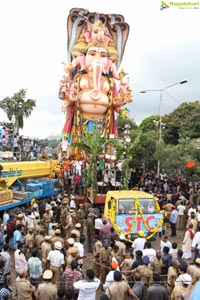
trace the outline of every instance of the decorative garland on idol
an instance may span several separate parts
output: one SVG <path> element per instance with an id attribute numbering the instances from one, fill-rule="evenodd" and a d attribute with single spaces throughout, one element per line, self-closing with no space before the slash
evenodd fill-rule
<path id="1" fill-rule="evenodd" d="M 159 222 L 157 226 L 153 229 L 150 228 L 147 223 L 139 201 L 137 197 L 135 200 L 135 210 L 136 212 L 134 218 L 133 223 L 129 231 L 124 234 L 124 231 L 123 233 L 115 223 L 114 225 L 114 229 L 118 235 L 125 235 L 125 240 L 131 243 L 133 241 L 126 237 L 131 233 L 135 226 L 137 221 L 138 213 L 141 215 L 143 223 L 145 227 L 151 234 L 146 237 L 147 240 L 151 239 L 158 231 L 162 225 L 163 223 L 163 215 Z M 160 211 L 160 207 L 156 199 L 155 198 L 156 211 L 158 212 Z"/>

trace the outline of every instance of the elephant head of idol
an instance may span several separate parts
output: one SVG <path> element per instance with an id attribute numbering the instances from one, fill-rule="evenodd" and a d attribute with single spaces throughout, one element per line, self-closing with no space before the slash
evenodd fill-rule
<path id="1" fill-rule="evenodd" d="M 92 41 L 100 42 L 104 42 L 107 45 L 111 38 L 111 36 L 108 31 L 108 30 L 104 24 L 99 20 L 98 20 L 93 24 L 91 25 L 89 31 L 88 29 L 84 30 L 83 34 L 85 37 L 86 42 L 88 42 L 88 43 Z"/>
<path id="2" fill-rule="evenodd" d="M 86 41 L 85 40 L 84 35 L 80 35 L 79 39 L 77 41 L 74 45 L 70 50 L 72 56 L 72 60 L 71 64 L 74 70 L 75 69 L 80 70 L 84 70 L 85 68 L 85 55 L 87 47 Z"/>
<path id="3" fill-rule="evenodd" d="M 100 81 L 102 74 L 106 74 L 107 73 L 108 59 L 108 49 L 106 44 L 101 42 L 96 42 L 92 41 L 94 42 L 89 43 L 87 48 L 85 64 L 86 64 L 86 69 L 88 73 L 93 80 L 93 90 L 94 98 L 92 95 L 92 97 L 95 101 L 95 97 L 97 97 L 96 100 L 98 100 L 98 96 L 100 95 Z"/>

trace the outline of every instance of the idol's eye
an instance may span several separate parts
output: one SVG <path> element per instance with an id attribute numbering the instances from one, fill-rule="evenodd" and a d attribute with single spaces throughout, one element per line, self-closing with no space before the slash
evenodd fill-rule
<path id="1" fill-rule="evenodd" d="M 103 52 L 102 54 L 101 52 L 101 57 L 103 58 L 107 57 L 107 53 Z"/>
<path id="2" fill-rule="evenodd" d="M 98 34 L 99 29 L 98 31 L 98 29 L 94 29 L 93 32 L 94 34 Z"/>

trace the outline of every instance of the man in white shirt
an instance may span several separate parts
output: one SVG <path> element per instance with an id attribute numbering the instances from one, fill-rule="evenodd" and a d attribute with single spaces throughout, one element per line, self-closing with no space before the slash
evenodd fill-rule
<path id="1" fill-rule="evenodd" d="M 183 204 L 183 201 L 181 201 L 180 205 L 177 206 L 178 216 L 177 227 L 178 229 L 182 229 L 184 218 L 184 213 L 186 208 L 185 207 Z"/>
<path id="2" fill-rule="evenodd" d="M 28 267 L 27 266 L 27 261 L 25 256 L 26 252 L 26 249 L 22 243 L 20 243 L 18 244 L 18 248 L 19 249 L 15 250 L 14 255 L 14 260 L 15 270 L 17 274 L 20 269 L 23 269 L 27 271 Z"/>
<path id="3" fill-rule="evenodd" d="M 146 240 L 144 232 L 141 230 L 139 231 L 138 232 L 138 238 L 135 239 L 131 247 L 133 248 L 133 254 L 135 254 L 135 253 L 137 250 L 141 250 L 141 252 L 144 248 L 144 247 Z M 135 259 L 135 255 L 134 255 L 134 259 Z"/>
<path id="4" fill-rule="evenodd" d="M 169 241 L 167 236 L 166 235 L 161 237 L 163 238 L 162 239 L 160 243 L 161 253 L 162 251 L 165 246 L 169 248 L 169 251 L 172 247 L 172 243 Z"/>
<path id="5" fill-rule="evenodd" d="M 194 264 L 196 259 L 196 258 L 200 258 L 200 226 L 198 226 L 198 230 L 195 234 L 192 242 L 192 250 L 195 251 L 194 260 Z"/>
<path id="6" fill-rule="evenodd" d="M 150 241 L 146 241 L 145 246 L 144 244 L 144 249 L 142 250 L 143 254 L 143 256 L 148 256 L 150 261 L 151 262 L 156 256 L 156 250 L 152 248 L 151 243 Z"/>
<path id="7" fill-rule="evenodd" d="M 192 212 L 194 212 L 195 216 L 196 214 L 196 209 L 194 205 L 195 204 L 192 204 L 188 211 L 188 217 L 190 217 Z"/>
<path id="8" fill-rule="evenodd" d="M 64 258 L 64 256 L 62 252 L 61 254 L 62 244 L 60 241 L 58 241 L 54 243 L 54 246 L 55 250 L 51 250 L 48 255 L 47 258 L 48 264 L 49 262 L 50 267 L 49 269 L 53 272 L 53 276 L 55 280 L 55 284 L 58 286 L 60 283 L 61 274 L 61 270 L 65 263 Z"/>
<path id="9" fill-rule="evenodd" d="M 74 209 L 75 211 L 76 207 L 75 196 L 74 195 L 70 195 L 70 209 Z"/>
<path id="10" fill-rule="evenodd" d="M 97 278 L 95 278 L 95 275 L 93 270 L 92 269 L 88 269 L 87 271 L 86 269 L 86 279 L 77 281 L 78 282 L 74 282 L 74 288 L 79 290 L 79 294 L 77 300 L 95 300 L 96 298 L 96 292 L 99 287 L 100 283 L 100 280 Z"/>
<path id="11" fill-rule="evenodd" d="M 85 236 L 81 235 L 83 236 L 80 236 L 80 243 L 77 239 L 77 237 L 75 240 L 74 247 L 77 247 L 78 249 L 79 257 L 78 261 L 77 261 L 80 268 L 82 268 L 84 253 L 84 248 Z"/>
<path id="12" fill-rule="evenodd" d="M 106 290 L 113 281 L 114 283 L 114 274 L 115 270 L 119 270 L 119 266 L 117 262 L 115 261 L 114 260 L 111 264 L 111 271 L 107 274 L 105 282 L 103 286 L 103 289 Z"/>

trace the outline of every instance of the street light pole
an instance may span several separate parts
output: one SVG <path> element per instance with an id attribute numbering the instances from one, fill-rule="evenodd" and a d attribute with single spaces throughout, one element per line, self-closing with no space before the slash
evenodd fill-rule
<path id="1" fill-rule="evenodd" d="M 172 84 L 160 89 L 155 89 L 143 90 L 139 92 L 141 93 L 154 92 L 158 92 L 160 93 L 159 108 L 159 136 L 158 141 L 160 142 L 162 138 L 162 111 L 163 97 L 163 93 L 165 93 L 170 96 L 166 91 L 168 89 L 179 84 L 184 84 L 188 82 L 187 80 L 182 80 L 182 81 Z M 159 180 L 160 174 L 160 160 L 158 160 L 157 163 L 157 177 Z"/>

